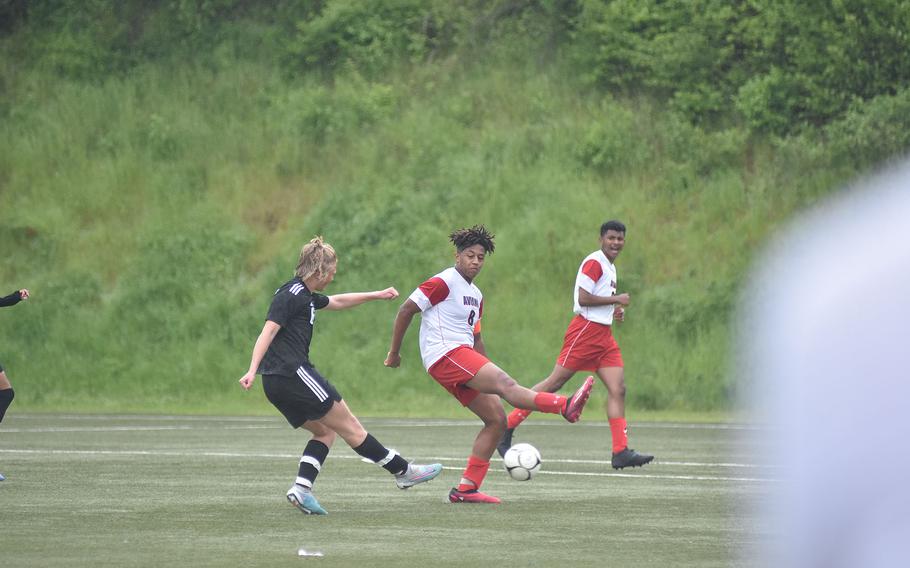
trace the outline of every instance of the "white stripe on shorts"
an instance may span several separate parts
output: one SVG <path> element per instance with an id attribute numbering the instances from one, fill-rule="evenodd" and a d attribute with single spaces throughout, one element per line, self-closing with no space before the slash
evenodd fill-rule
<path id="1" fill-rule="evenodd" d="M 319 400 L 321 402 L 325 401 L 329 397 L 327 393 L 312 376 L 307 373 L 302 366 L 297 369 L 297 374 L 316 396 Z"/>
<path id="2" fill-rule="evenodd" d="M 585 324 L 575 337 L 566 353 L 566 355 L 563 359 L 562 362 L 558 362 L 561 366 L 565 366 L 571 353 L 575 346 L 575 345 L 590 324 L 590 320 L 586 320 Z"/>

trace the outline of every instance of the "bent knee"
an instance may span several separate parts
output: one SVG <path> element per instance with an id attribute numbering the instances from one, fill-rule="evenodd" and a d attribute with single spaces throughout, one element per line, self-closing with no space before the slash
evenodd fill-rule
<path id="1" fill-rule="evenodd" d="M 484 425 L 482 430 L 488 433 L 497 439 L 502 437 L 507 428 L 507 419 L 503 413 L 502 417 L 498 417 L 494 419 L 484 420 Z"/>
<path id="2" fill-rule="evenodd" d="M 500 397 L 490 394 L 484 394 L 475 399 L 475 403 L 470 408 L 482 421 L 484 425 L 484 429 L 505 429 L 507 420 L 505 411 L 502 404 Z"/>
<path id="3" fill-rule="evenodd" d="M 354 439 L 362 439 L 366 437 L 367 433 L 366 429 L 362 425 L 357 418 L 352 416 L 352 420 L 346 422 L 338 432 L 345 440 Z"/>
<path id="4" fill-rule="evenodd" d="M 608 395 L 612 397 L 624 398 L 626 394 L 626 386 L 624 382 L 621 383 L 612 387 L 608 385 Z"/>
<path id="5" fill-rule="evenodd" d="M 336 434 L 332 429 L 318 422 L 313 422 L 309 424 L 308 423 L 307 428 L 313 435 L 321 440 L 329 439 L 333 440 Z"/>
<path id="6" fill-rule="evenodd" d="M 507 424 L 507 420 L 504 410 L 491 416 L 485 417 L 483 420 L 485 428 L 491 428 L 505 430 Z"/>

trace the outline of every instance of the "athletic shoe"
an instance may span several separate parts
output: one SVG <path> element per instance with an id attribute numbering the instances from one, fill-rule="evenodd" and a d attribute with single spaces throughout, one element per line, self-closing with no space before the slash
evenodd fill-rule
<path id="1" fill-rule="evenodd" d="M 0 474 L 0 481 L 4 481 L 5 479 L 6 478 L 2 475 L 4 474 Z"/>
<path id="2" fill-rule="evenodd" d="M 581 415 L 583 409 L 590 395 L 594 382 L 594 376 L 588 376 L 585 380 L 583 384 L 572 397 L 567 400 L 563 415 L 568 422 L 573 423 L 578 421 Z"/>
<path id="3" fill-rule="evenodd" d="M 615 469 L 622 469 L 626 467 L 637 467 L 642 466 L 650 462 L 655 458 L 651 455 L 640 454 L 633 449 L 625 448 L 620 452 L 612 454 L 612 467 Z"/>
<path id="4" fill-rule="evenodd" d="M 476 490 L 460 491 L 454 488 L 449 492 L 448 499 L 450 503 L 483 503 L 498 504 L 502 501 L 499 498 L 485 494 Z"/>
<path id="5" fill-rule="evenodd" d="M 403 473 L 395 476 L 395 480 L 398 487 L 403 490 L 407 489 L 415 485 L 429 481 L 435 478 L 442 470 L 442 464 L 420 465 L 409 464 L 407 470 Z"/>
<path id="6" fill-rule="evenodd" d="M 306 514 L 324 515 L 328 514 L 326 510 L 322 508 L 310 490 L 299 487 L 296 484 L 287 491 L 287 498 L 290 503 Z"/>
<path id="7" fill-rule="evenodd" d="M 512 440 L 515 428 L 507 428 L 503 434 L 497 446 L 497 450 L 500 456 L 504 458 L 505 454 L 512 445 Z"/>

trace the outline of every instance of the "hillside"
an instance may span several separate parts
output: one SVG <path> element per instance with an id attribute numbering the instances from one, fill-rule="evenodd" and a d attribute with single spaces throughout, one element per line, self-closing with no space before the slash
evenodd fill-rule
<path id="1" fill-rule="evenodd" d="M 174 2 L 144 17 L 144 35 L 123 24 L 102 40 L 67 11 L 22 15 L 0 35 L 0 241 L 3 247 L 0 293 L 28 286 L 33 299 L 0 313 L 0 358 L 17 390 L 17 410 L 255 413 L 268 411 L 264 397 L 241 393 L 238 384 L 274 289 L 291 276 L 301 244 L 319 233 L 340 251 L 338 275 L 328 293 L 395 286 L 404 295 L 452 261 L 447 235 L 455 228 L 484 222 L 496 235 L 497 248 L 477 282 L 487 298 L 483 334 L 492 359 L 526 385 L 549 373 L 571 313 L 571 288 L 578 262 L 597 247 L 599 223 L 615 217 L 628 224 L 627 247 L 618 261 L 619 288 L 633 295 L 627 321 L 617 331 L 626 364 L 630 414 L 638 410 L 726 410 L 731 402 L 730 347 L 738 293 L 756 253 L 783 223 L 869 168 L 908 148 L 908 73 L 895 68 L 890 85 L 842 107 L 829 105 L 791 129 L 752 108 L 680 106 L 681 94 L 666 93 L 658 71 L 645 65 L 627 71 L 645 75 L 641 89 L 603 80 L 603 63 L 580 57 L 602 10 L 621 10 L 623 2 L 498 2 L 488 12 L 469 3 L 457 10 L 442 2 L 379 2 L 368 18 L 351 2 L 314 3 L 278 13 L 225 1 L 222 12 L 201 10 L 193 27 Z M 410 330 L 401 370 L 382 367 L 397 301 L 320 315 L 313 359 L 359 413 L 367 415 L 446 415 L 459 412 L 420 367 L 415 329 Z M 108 14 L 100 3 L 89 6 L 118 24 L 138 18 L 136 1 Z M 373 41 L 357 43 L 338 34 L 353 22 Z"/>

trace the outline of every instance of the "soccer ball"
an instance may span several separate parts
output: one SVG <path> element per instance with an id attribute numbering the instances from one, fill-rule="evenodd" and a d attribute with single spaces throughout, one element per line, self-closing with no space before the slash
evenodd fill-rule
<path id="1" fill-rule="evenodd" d="M 503 462 L 506 470 L 513 479 L 519 481 L 527 481 L 541 469 L 541 456 L 538 450 L 533 446 L 527 443 L 519 443 L 512 446 L 505 454 L 503 458 Z"/>

